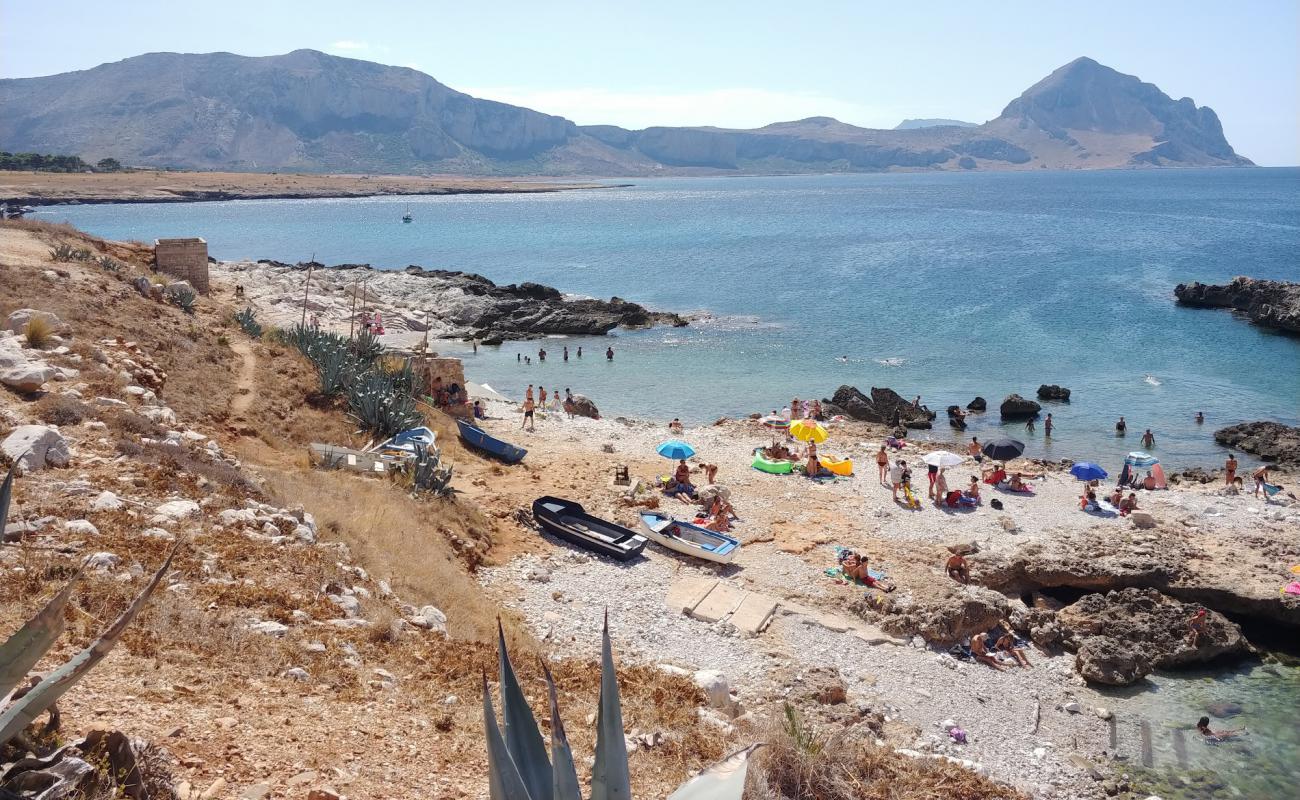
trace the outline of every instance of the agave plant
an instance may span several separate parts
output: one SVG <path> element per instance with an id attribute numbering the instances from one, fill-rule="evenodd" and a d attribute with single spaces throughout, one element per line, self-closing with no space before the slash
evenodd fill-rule
<path id="1" fill-rule="evenodd" d="M 42 679 L 27 691 L 17 689 L 31 669 L 43 658 L 62 632 L 65 624 L 63 612 L 81 575 L 81 570 L 34 616 L 0 646 L 0 748 L 18 738 L 37 717 L 53 708 L 56 701 L 111 651 L 168 571 L 179 547 L 178 542 L 148 583 L 119 617 L 86 648 Z M 7 506 L 8 479 L 4 499 L 0 507 Z"/>
<path id="2" fill-rule="evenodd" d="M 356 376 L 348 386 L 348 401 L 350 413 L 361 429 L 382 436 L 390 436 L 419 424 L 423 418 L 413 398 L 396 389 L 391 378 L 382 373 L 372 371 Z"/>
<path id="3" fill-rule="evenodd" d="M 104 255 L 94 259 L 97 265 L 106 271 L 113 273 L 120 273 L 123 269 L 123 264 L 110 256 Z"/>
<path id="4" fill-rule="evenodd" d="M 243 310 L 235 313 L 233 317 L 235 321 L 245 333 L 254 338 L 261 338 L 264 331 L 262 326 L 257 319 L 251 307 L 247 307 Z"/>
<path id="5" fill-rule="evenodd" d="M 500 689 L 502 696 L 502 727 L 497 724 L 486 676 L 483 680 L 484 711 L 488 756 L 489 797 L 493 800 L 582 800 L 572 753 L 559 712 L 556 689 L 549 669 L 542 665 L 548 689 L 551 724 L 550 757 L 537 724 L 510 663 L 502 628 L 498 626 Z M 597 734 L 589 800 L 632 800 L 630 779 L 618 688 L 606 615 L 602 636 L 601 681 L 597 715 Z M 667 800 L 741 800 L 749 757 L 761 744 L 754 744 L 735 753 L 678 788 Z"/>
<path id="6" fill-rule="evenodd" d="M 74 260 L 75 249 L 71 246 L 67 244 L 59 244 L 50 250 L 49 254 L 51 259 L 57 262 L 68 262 Z"/>
<path id="7" fill-rule="evenodd" d="M 191 314 L 195 314 L 195 307 L 197 299 L 195 292 L 182 288 L 173 292 L 170 296 L 171 302 L 180 308 L 186 313 Z"/>
<path id="8" fill-rule="evenodd" d="M 415 448 L 416 456 L 411 467 L 411 481 L 416 492 L 427 492 L 439 497 L 449 496 L 452 492 L 451 482 L 454 470 L 450 465 L 445 467 L 441 466 L 441 454 L 438 448 L 428 448 L 417 444 Z"/>
<path id="9" fill-rule="evenodd" d="M 368 365 L 372 364 L 382 354 L 384 347 L 377 337 L 368 330 L 362 330 L 352 342 L 352 351 L 359 362 Z"/>

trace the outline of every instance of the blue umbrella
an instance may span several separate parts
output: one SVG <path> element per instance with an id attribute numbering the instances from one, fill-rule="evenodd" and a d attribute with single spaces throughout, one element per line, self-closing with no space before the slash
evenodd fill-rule
<path id="1" fill-rule="evenodd" d="M 659 445 L 655 450 L 659 455 L 668 459 L 677 460 L 686 459 L 695 455 L 696 451 L 688 444 L 679 440 L 668 440 Z"/>
<path id="2" fill-rule="evenodd" d="M 1104 479 L 1108 477 L 1108 472 L 1095 463 L 1087 462 L 1077 462 L 1070 468 L 1070 473 L 1080 480 L 1088 481 Z"/>

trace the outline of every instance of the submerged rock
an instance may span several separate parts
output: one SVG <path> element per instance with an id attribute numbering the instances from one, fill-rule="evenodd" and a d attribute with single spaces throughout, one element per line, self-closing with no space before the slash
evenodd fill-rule
<path id="1" fill-rule="evenodd" d="M 1010 420 L 1024 420 L 1037 416 L 1041 409 L 1041 405 L 1034 401 L 1024 398 L 1018 394 L 1013 393 L 1005 398 L 1000 407 L 1000 413 L 1003 419 Z"/>
<path id="2" fill-rule="evenodd" d="M 987 409 L 987 401 L 982 396 L 977 396 L 965 407 L 971 411 L 977 411 L 982 412 Z"/>
<path id="3" fill-rule="evenodd" d="M 1044 400 L 1068 402 L 1070 401 L 1071 390 L 1062 386 L 1044 384 L 1039 386 L 1037 393 L 1038 398 Z"/>

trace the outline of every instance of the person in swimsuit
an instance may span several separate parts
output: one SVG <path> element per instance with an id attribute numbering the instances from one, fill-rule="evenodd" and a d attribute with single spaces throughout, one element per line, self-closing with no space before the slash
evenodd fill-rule
<path id="1" fill-rule="evenodd" d="M 1202 411 L 1198 411 L 1195 418 L 1196 424 L 1204 424 L 1204 415 Z"/>
<path id="2" fill-rule="evenodd" d="M 1053 417 L 1050 412 L 1046 417 L 1044 425 L 1045 435 L 1047 437 L 1051 437 L 1054 427 Z"/>
<path id="3" fill-rule="evenodd" d="M 1154 435 L 1150 429 L 1146 429 L 1142 438 L 1141 443 L 1144 448 L 1150 449 L 1154 447 L 1156 442 Z"/>
<path id="4" fill-rule="evenodd" d="M 1208 617 L 1206 609 L 1202 608 L 1197 610 L 1193 617 L 1188 622 L 1188 630 L 1187 641 L 1188 645 L 1194 648 L 1198 647 L 1202 638 L 1208 635 L 1207 628 Z"/>
<path id="5" fill-rule="evenodd" d="M 716 477 L 718 469 L 718 465 L 714 464 L 707 464 L 701 465 L 706 475 L 706 484 L 716 484 Z"/>
<path id="6" fill-rule="evenodd" d="M 1035 431 L 1035 420 L 1032 416 L 1026 421 L 1025 430 L 1031 433 Z"/>
<path id="7" fill-rule="evenodd" d="M 1128 496 L 1121 502 L 1120 507 L 1121 514 L 1126 515 L 1134 511 L 1138 510 L 1138 503 L 1135 492 L 1130 492 Z"/>
<path id="8" fill-rule="evenodd" d="M 1202 716 L 1198 721 L 1196 727 L 1199 733 L 1209 741 L 1214 742 L 1219 742 L 1228 740 L 1246 732 L 1246 728 L 1237 729 L 1222 731 L 1214 731 L 1209 726 L 1210 721 L 1208 716 Z"/>
<path id="9" fill-rule="evenodd" d="M 822 469 L 818 456 L 815 442 L 809 440 L 806 455 L 805 471 L 808 478 L 816 478 Z"/>
<path id="10" fill-rule="evenodd" d="M 669 430 L 674 433 L 681 434 L 683 430 L 683 426 L 679 418 L 674 418 L 668 425 Z"/>
<path id="11" fill-rule="evenodd" d="M 1225 486 L 1231 486 L 1234 482 L 1236 478 L 1236 472 L 1238 468 L 1238 464 L 1234 454 L 1230 453 L 1225 463 Z"/>
<path id="12" fill-rule="evenodd" d="M 1009 654 L 1022 667 L 1029 668 L 1032 666 L 1028 660 L 1023 648 L 1018 645 L 1014 636 L 1008 628 L 1004 633 L 995 643 L 995 648 L 999 651 Z"/>
<path id="13" fill-rule="evenodd" d="M 1028 487 L 1023 483 L 1020 472 L 1016 472 L 1011 477 L 1009 483 L 1009 488 L 1014 491 L 1025 491 Z"/>
<path id="14" fill-rule="evenodd" d="M 961 554 L 953 554 L 946 562 L 945 569 L 949 577 L 958 583 L 965 584 L 969 583 L 970 578 L 968 565 L 966 560 Z"/>
<path id="15" fill-rule="evenodd" d="M 935 486 L 939 472 L 939 466 L 932 464 L 927 464 L 928 490 L 928 496 L 931 500 L 935 498 Z"/>
<path id="16" fill-rule="evenodd" d="M 1264 487 L 1268 484 L 1269 475 L 1268 474 L 1269 468 L 1267 464 L 1263 464 L 1252 475 L 1254 482 L 1254 494 L 1257 498 L 1264 491 Z"/>
<path id="17" fill-rule="evenodd" d="M 1117 508 L 1121 505 L 1123 499 L 1123 493 L 1121 488 L 1117 486 L 1109 497 L 1109 503 Z"/>
<path id="18" fill-rule="evenodd" d="M 888 593 L 895 589 L 894 585 L 882 579 L 878 580 L 870 575 L 868 556 L 851 551 L 847 551 L 842 557 L 840 564 L 843 574 L 851 580 L 857 581 L 871 588 L 878 588 Z"/>
<path id="19" fill-rule="evenodd" d="M 569 359 L 569 352 L 567 346 L 563 346 L 563 361 L 567 362 Z"/>
<path id="20" fill-rule="evenodd" d="M 1126 422 L 1123 416 L 1121 416 L 1115 426 L 1115 431 L 1117 436 L 1123 436 L 1126 434 L 1127 426 Z"/>
<path id="21" fill-rule="evenodd" d="M 535 430 L 534 425 L 534 419 L 535 403 L 530 395 L 524 402 L 523 409 L 524 416 L 521 425 L 521 429 L 526 426 L 531 431 Z"/>
<path id="22" fill-rule="evenodd" d="M 982 451 L 982 447 L 978 441 L 978 437 L 973 437 L 967 448 L 968 453 L 972 459 L 978 463 L 982 461 L 983 457 Z"/>
<path id="23" fill-rule="evenodd" d="M 889 457 L 886 451 L 886 446 L 882 444 L 876 456 L 876 462 L 878 467 L 879 477 L 879 482 L 883 485 L 887 485 L 887 477 L 889 465 Z"/>
<path id="24" fill-rule="evenodd" d="M 606 355 L 607 361 L 612 361 L 614 358 L 614 352 L 612 346 L 607 348 Z"/>
<path id="25" fill-rule="evenodd" d="M 931 488 L 932 492 L 932 497 L 937 505 L 945 502 L 948 492 L 948 486 L 946 480 L 945 470 L 940 469 Z"/>
<path id="26" fill-rule="evenodd" d="M 543 387 L 539 386 L 539 406 L 545 409 L 546 405 L 548 396 L 547 392 Z"/>
<path id="27" fill-rule="evenodd" d="M 965 496 L 978 501 L 980 498 L 980 494 L 979 477 L 971 475 L 968 487 L 965 491 Z"/>
<path id="28" fill-rule="evenodd" d="M 529 384 L 526 390 L 525 397 L 526 401 L 534 401 L 534 392 L 533 385 Z"/>
<path id="29" fill-rule="evenodd" d="M 999 662 L 997 658 L 988 652 L 987 643 L 987 632 L 980 632 L 971 636 L 970 643 L 971 652 L 975 660 L 988 665 L 1000 671 L 1004 670 L 1004 666 Z"/>

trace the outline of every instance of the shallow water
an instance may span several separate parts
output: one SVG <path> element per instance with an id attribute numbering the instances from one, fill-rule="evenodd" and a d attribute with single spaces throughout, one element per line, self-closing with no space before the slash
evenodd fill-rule
<path id="1" fill-rule="evenodd" d="M 1126 698 L 1118 704 L 1119 754 L 1127 757 L 1128 771 L 1145 791 L 1169 800 L 1228 800 L 1235 798 L 1262 800 L 1297 796 L 1300 785 L 1300 725 L 1296 724 L 1300 703 L 1300 661 L 1285 658 L 1251 662 L 1234 669 L 1156 674 L 1139 686 L 1107 692 L 1109 696 Z M 1217 744 L 1206 744 L 1193 727 L 1201 715 L 1210 715 L 1212 730 L 1248 729 L 1248 734 L 1236 740 Z M 1148 719 L 1151 728 L 1152 769 L 1142 769 L 1138 718 Z M 1242 713 L 1226 718 L 1215 718 L 1208 709 L 1214 704 L 1226 702 L 1240 704 Z"/>
<path id="2" fill-rule="evenodd" d="M 677 311 L 707 310 L 716 316 L 684 329 L 621 332 L 616 337 L 547 342 L 550 360 L 536 363 L 537 342 L 483 349 L 466 360 L 467 376 L 515 396 L 529 383 L 572 389 L 595 399 L 604 413 L 701 422 L 784 407 L 792 397 L 829 397 L 840 384 L 889 386 L 938 410 L 981 394 L 994 407 L 1010 391 L 1031 397 L 1041 382 L 1071 387 L 1073 403 L 1048 405 L 1057 426 L 1053 438 L 998 424 L 997 414 L 975 417 L 969 432 L 984 438 L 1006 433 L 1027 439 L 1030 455 L 1093 460 L 1115 468 L 1149 426 L 1158 438 L 1155 453 L 1170 466 L 1222 463 L 1212 430 L 1244 419 L 1269 418 L 1295 423 L 1300 416 L 1300 341 L 1262 331 L 1225 312 L 1178 308 L 1172 290 L 1183 281 L 1223 282 L 1235 275 L 1300 280 L 1300 168 L 1059 173 L 910 174 L 638 180 L 635 187 L 555 194 L 57 207 L 39 213 L 114 238 L 203 235 L 215 257 L 369 263 L 398 269 L 410 263 L 479 272 L 501 283 L 533 280 L 577 294 L 622 297 Z M 584 348 L 584 359 L 560 360 L 561 345 Z M 1127 440 L 1111 435 L 1120 413 L 1130 423 Z M 516 363 L 516 353 L 535 354 L 531 368 Z M 942 415 L 932 437 L 950 437 Z M 601 356 L 610 342 L 617 352 L 613 364 Z M 416 221 L 399 222 L 408 206 Z"/>

